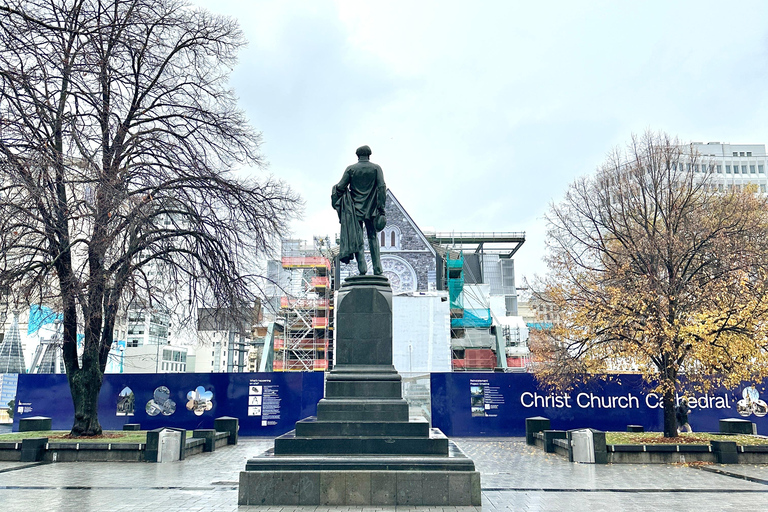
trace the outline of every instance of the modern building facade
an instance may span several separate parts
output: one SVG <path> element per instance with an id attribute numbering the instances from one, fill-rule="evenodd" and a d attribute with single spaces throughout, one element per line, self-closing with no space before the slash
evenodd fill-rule
<path id="1" fill-rule="evenodd" d="M 694 171 L 702 173 L 710 172 L 712 183 L 720 190 L 727 190 L 733 188 L 740 188 L 748 184 L 756 184 L 760 192 L 765 193 L 768 189 L 768 156 L 765 144 L 731 144 L 716 142 L 693 142 L 692 146 L 700 155 L 699 162 L 685 165 L 694 165 Z"/>
<path id="2" fill-rule="evenodd" d="M 222 372 L 239 373 L 247 371 L 248 365 L 248 353 L 250 348 L 254 311 L 254 307 L 244 307 L 234 312 L 229 309 L 198 308 L 197 329 L 198 345 L 195 351 L 195 372 Z"/>

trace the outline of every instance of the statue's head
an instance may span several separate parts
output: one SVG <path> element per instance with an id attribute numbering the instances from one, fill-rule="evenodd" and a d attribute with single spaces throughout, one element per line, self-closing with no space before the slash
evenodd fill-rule
<path id="1" fill-rule="evenodd" d="M 372 152 L 369 146 L 365 145 L 360 147 L 356 150 L 356 155 L 359 157 L 369 157 L 373 153 Z"/>

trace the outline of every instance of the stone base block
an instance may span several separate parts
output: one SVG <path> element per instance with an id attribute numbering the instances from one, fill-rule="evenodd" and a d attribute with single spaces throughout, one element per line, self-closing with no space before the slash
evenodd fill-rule
<path id="1" fill-rule="evenodd" d="M 238 442 L 239 418 L 224 416 L 214 419 L 214 429 L 218 432 L 228 432 L 228 439 L 227 443 L 235 446 Z"/>
<path id="2" fill-rule="evenodd" d="M 418 436 L 408 437 L 355 436 L 343 437 L 328 436 L 324 437 L 297 437 L 294 430 L 275 439 L 274 450 L 275 455 L 350 455 L 354 456 L 373 455 L 447 455 L 449 450 L 449 442 L 446 436 L 438 429 L 432 429 L 427 437 Z"/>
<path id="3" fill-rule="evenodd" d="M 422 418 L 414 418 L 409 421 L 395 422 L 349 421 L 318 421 L 314 416 L 298 421 L 295 425 L 295 436 L 300 437 L 337 437 L 360 436 L 405 437 L 428 437 L 430 431 L 429 422 Z"/>
<path id="4" fill-rule="evenodd" d="M 31 462 L 42 461 L 45 455 L 48 438 L 28 438 L 22 440 L 21 453 L 20 462 Z"/>
<path id="5" fill-rule="evenodd" d="M 20 418 L 18 425 L 19 432 L 42 431 L 50 431 L 52 427 L 52 421 L 51 417 L 35 416 L 34 417 Z"/>
<path id="6" fill-rule="evenodd" d="M 204 452 L 211 452 L 215 451 L 216 447 L 216 429 L 194 429 L 192 435 L 193 438 L 200 438 L 205 439 Z"/>
<path id="7" fill-rule="evenodd" d="M 409 420 L 409 410 L 407 402 L 403 398 L 395 399 L 326 399 L 319 400 L 317 407 L 317 418 L 322 421 L 358 421 L 381 422 L 397 422 Z"/>
<path id="8" fill-rule="evenodd" d="M 368 506 L 388 505 L 393 506 L 481 506 L 480 474 L 476 471 L 457 472 L 453 471 L 381 471 L 351 470 L 347 471 L 244 471 L 240 472 L 238 499 L 238 505 L 263 505 Z"/>
<path id="9" fill-rule="evenodd" d="M 757 434 L 756 424 L 748 420 L 736 418 L 719 419 L 719 429 L 721 433 L 738 434 Z"/>

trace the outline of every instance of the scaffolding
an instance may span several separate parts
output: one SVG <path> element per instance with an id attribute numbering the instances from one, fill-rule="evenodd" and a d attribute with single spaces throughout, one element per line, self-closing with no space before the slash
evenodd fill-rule
<path id="1" fill-rule="evenodd" d="M 503 233 L 435 233 L 426 235 L 431 242 L 445 246 L 446 252 L 445 267 L 446 285 L 449 292 L 450 308 L 452 367 L 453 371 L 488 371 L 497 370 L 506 371 L 511 366 L 524 367 L 525 363 L 517 353 L 524 350 L 508 349 L 519 345 L 519 332 L 512 333 L 509 327 L 504 327 L 494 315 L 490 306 L 490 296 L 503 296 L 507 315 L 517 316 L 517 304 L 512 257 L 525 241 L 525 233 L 507 232 Z M 474 296 L 470 289 L 477 285 L 488 285 L 488 298 Z"/>
<path id="2" fill-rule="evenodd" d="M 333 305 L 330 299 L 331 287 L 331 264 L 329 259 L 321 254 L 317 248 L 306 249 L 299 243 L 294 241 L 284 247 L 281 263 L 282 269 L 288 276 L 284 295 L 280 297 L 280 310 L 279 317 L 283 327 L 282 332 L 275 331 L 273 342 L 274 358 L 272 364 L 274 371 L 327 371 L 332 360 L 332 333 Z"/>
<path id="3" fill-rule="evenodd" d="M 454 252 L 449 250 L 446 256 L 446 267 L 447 287 L 449 292 L 451 324 L 452 367 L 453 371 L 478 370 L 486 370 L 493 369 L 496 365 L 497 358 L 491 347 L 491 339 L 488 333 L 492 324 L 491 309 L 465 309 L 464 286 L 465 282 L 464 271 L 464 256 L 463 251 Z"/>

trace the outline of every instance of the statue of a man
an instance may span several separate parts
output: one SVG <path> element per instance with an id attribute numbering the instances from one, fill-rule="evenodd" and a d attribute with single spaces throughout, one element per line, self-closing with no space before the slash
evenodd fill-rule
<path id="1" fill-rule="evenodd" d="M 382 275 L 382 270 L 377 232 L 382 230 L 386 223 L 384 210 L 386 199 L 386 188 L 381 167 L 370 161 L 371 149 L 366 145 L 357 149 L 358 162 L 347 167 L 340 182 L 332 188 L 332 202 L 339 215 L 341 226 L 339 258 L 342 262 L 347 263 L 353 258 L 357 260 L 359 273 L 364 276 L 367 272 L 362 232 L 364 226 L 367 235 L 374 275 Z"/>

